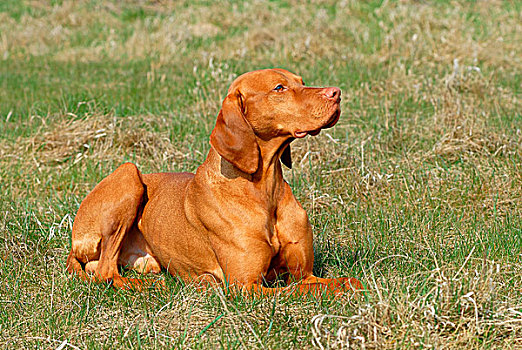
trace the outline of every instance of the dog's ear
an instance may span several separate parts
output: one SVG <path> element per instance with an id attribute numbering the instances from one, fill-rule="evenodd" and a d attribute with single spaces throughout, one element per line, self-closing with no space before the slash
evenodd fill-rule
<path id="1" fill-rule="evenodd" d="M 289 143 L 283 151 L 280 158 L 283 164 L 290 169 L 292 169 L 292 161 L 290 144 Z"/>
<path id="2" fill-rule="evenodd" d="M 240 96 L 237 94 L 230 94 L 225 99 L 223 103 L 222 108 L 218 115 L 215 127 L 210 136 L 210 144 L 221 156 L 245 173 L 252 174 L 258 170 L 260 154 L 259 147 L 252 128 L 245 118 L 240 105 Z"/>

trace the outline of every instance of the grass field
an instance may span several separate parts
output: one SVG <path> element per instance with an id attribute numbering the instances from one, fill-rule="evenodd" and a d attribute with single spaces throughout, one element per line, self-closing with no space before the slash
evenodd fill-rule
<path id="1" fill-rule="evenodd" d="M 0 5 L 0 346 L 4 348 L 271 348 L 370 348 L 505 349 L 522 347 L 522 6 L 518 1 L 474 1 L 466 2 L 309 0 L 227 2 L 203 1 L 31 1 L 5 0 Z M 170 291 L 122 292 L 105 285 L 90 285 L 69 277 L 65 270 L 72 223 L 80 202 L 95 184 L 126 160 L 136 163 L 142 172 L 195 171 L 209 150 L 208 137 L 230 81 L 243 72 L 266 67 L 283 67 L 302 75 L 307 85 L 338 86 L 343 90 L 342 118 L 335 128 L 293 143 L 294 168 L 284 174 L 312 221 L 315 237 L 315 272 L 321 276 L 355 276 L 369 289 L 364 298 L 329 300 L 299 299 L 286 296 L 259 299 L 229 298 L 220 291 L 204 294 L 163 273 Z"/>

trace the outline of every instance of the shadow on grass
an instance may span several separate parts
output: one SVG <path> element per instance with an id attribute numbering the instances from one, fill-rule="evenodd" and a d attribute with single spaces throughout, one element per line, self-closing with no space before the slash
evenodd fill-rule
<path id="1" fill-rule="evenodd" d="M 353 270 L 353 266 L 357 263 L 362 253 L 358 250 L 354 251 L 347 247 L 340 244 L 334 239 L 324 237 L 317 239 L 314 243 L 314 267 L 313 272 L 315 276 L 323 278 L 327 277 L 328 271 L 334 268 L 348 272 Z M 344 276 L 348 278 L 353 276 Z M 342 276 L 334 276 L 338 278 Z"/>

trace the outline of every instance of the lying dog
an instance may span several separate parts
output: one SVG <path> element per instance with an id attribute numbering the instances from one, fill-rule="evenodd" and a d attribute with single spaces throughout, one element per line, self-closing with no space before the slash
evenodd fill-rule
<path id="1" fill-rule="evenodd" d="M 340 117 L 340 89 L 335 87 L 323 88 L 305 87 L 301 77 L 283 69 L 265 69 L 244 74 L 232 82 L 210 137 L 211 148 L 205 161 L 194 173 L 167 173 L 141 174 L 133 163 L 123 164 L 97 185 L 81 204 L 73 225 L 71 250 L 67 262 L 67 270 L 87 280 L 91 278 L 87 272 L 96 274 L 93 280 L 112 281 L 116 287 L 141 288 L 147 280 L 121 277 L 118 265 L 144 273 L 159 273 L 162 267 L 185 280 L 195 280 L 212 283 L 225 283 L 252 293 L 272 294 L 280 292 L 317 295 L 323 293 L 336 294 L 344 291 L 363 289 L 361 283 L 353 278 L 324 279 L 312 275 L 314 258 L 311 227 L 307 215 L 283 178 L 281 162 L 291 168 L 290 143 L 297 138 L 319 134 L 320 130 L 334 126 Z M 288 287 L 268 288 L 262 283 L 279 277 L 297 283 Z"/>

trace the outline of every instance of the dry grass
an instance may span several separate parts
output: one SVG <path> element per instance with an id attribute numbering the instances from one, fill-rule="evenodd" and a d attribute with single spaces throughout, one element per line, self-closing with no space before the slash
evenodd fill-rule
<path id="1" fill-rule="evenodd" d="M 484 346 L 496 348 L 506 348 L 520 342 L 522 334 L 520 328 L 522 307 L 505 300 L 501 302 L 498 298 L 498 292 L 506 287 L 505 277 L 520 275 L 520 267 L 508 266 L 502 272 L 499 265 L 488 261 L 480 261 L 476 264 L 479 269 L 462 274 L 464 265 L 458 269 L 440 268 L 415 275 L 423 281 L 418 284 L 410 284 L 406 293 L 397 289 L 393 282 L 382 285 L 370 275 L 370 287 L 378 296 L 378 302 L 364 305 L 358 308 L 356 313 L 350 316 L 328 315 L 318 315 L 314 317 L 312 330 L 315 343 L 320 347 L 347 348 L 351 347 L 362 348 L 426 347 L 445 348 L 479 348 Z M 429 284 L 429 290 L 422 295 L 418 294 L 418 290 Z M 391 257 L 403 259 L 408 257 Z M 332 326 L 332 319 L 336 322 Z"/>
<path id="2" fill-rule="evenodd" d="M 86 1 L 16 1 L 0 6 L 0 77 L 0 177 L 0 346 L 56 348 L 311 348 L 522 348 L 522 126 L 520 96 L 522 12 L 517 2 L 443 2 L 385 1 L 381 3 L 350 1 L 215 2 L 104 2 Z M 220 291 L 204 295 L 166 275 L 170 292 L 126 293 L 69 279 L 64 270 L 72 220 L 81 200 L 94 185 L 123 161 L 134 161 L 142 171 L 194 171 L 208 152 L 208 137 L 227 86 L 241 72 L 269 66 L 282 66 L 300 73 L 308 85 L 337 85 L 343 89 L 343 118 L 335 128 L 293 144 L 294 169 L 284 174 L 312 220 L 315 234 L 316 271 L 323 276 L 357 275 L 369 288 L 361 299 L 303 300 L 281 297 L 252 300 L 228 298 Z"/>

